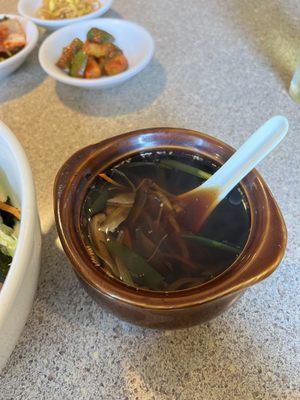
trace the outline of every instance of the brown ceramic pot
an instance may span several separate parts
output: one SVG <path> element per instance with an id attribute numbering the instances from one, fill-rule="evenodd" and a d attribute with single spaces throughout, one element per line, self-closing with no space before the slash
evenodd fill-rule
<path id="1" fill-rule="evenodd" d="M 243 251 L 236 261 L 224 272 L 216 278 L 197 287 L 177 292 L 165 293 L 130 288 L 99 270 L 91 261 L 85 247 L 80 225 L 82 205 L 88 189 L 97 174 L 126 158 L 141 152 L 157 149 L 182 150 L 196 153 L 222 164 L 227 160 L 234 151 L 231 147 L 215 138 L 198 132 L 173 128 L 156 128 L 137 131 L 111 138 L 78 151 L 63 165 L 57 175 L 54 188 L 55 214 L 58 231 L 64 250 L 69 258 L 80 281 L 88 293 L 100 304 L 119 317 L 132 323 L 155 328 L 174 328 L 185 327 L 210 320 L 221 313 L 235 302 L 242 294 L 246 288 L 261 281 L 273 272 L 282 260 L 286 246 L 286 227 L 279 209 L 270 191 L 261 176 L 254 169 L 241 183 L 241 187 L 247 198 L 250 210 L 251 226 L 248 241 Z"/>

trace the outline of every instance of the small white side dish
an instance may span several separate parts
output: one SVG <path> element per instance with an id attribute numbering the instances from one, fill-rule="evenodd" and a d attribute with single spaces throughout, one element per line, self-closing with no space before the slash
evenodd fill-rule
<path id="1" fill-rule="evenodd" d="M 21 66 L 21 65 L 26 59 L 36 45 L 39 37 L 38 30 L 35 24 L 29 20 L 24 18 L 17 15 L 7 14 L 0 14 L 0 19 L 6 16 L 10 18 L 19 20 L 23 28 L 26 35 L 26 46 L 19 52 L 6 60 L 0 62 L 0 78 L 1 80 L 5 77 L 9 75 Z"/>
<path id="2" fill-rule="evenodd" d="M 55 30 L 71 24 L 90 19 L 99 17 L 105 13 L 109 10 L 114 0 L 100 0 L 101 4 L 100 8 L 94 12 L 80 17 L 68 19 L 52 20 L 46 20 L 38 17 L 38 10 L 41 6 L 44 0 L 19 0 L 18 7 L 18 12 L 25 17 L 29 18 L 38 25 L 49 30 Z"/>
<path id="3" fill-rule="evenodd" d="M 36 290 L 40 266 L 41 238 L 40 226 L 37 208 L 34 183 L 30 167 L 26 156 L 20 144 L 16 138 L 6 125 L 0 121 L 0 169 L 6 176 L 13 194 L 12 196 L 19 204 L 21 211 L 21 220 L 17 248 L 10 269 L 0 293 L 0 370 L 2 369 L 14 348 L 22 331 L 32 306 L 33 301 Z"/>
<path id="4" fill-rule="evenodd" d="M 119 19 L 104 19 L 89 20 L 74 25 L 63 28 L 51 34 L 43 43 L 39 52 L 39 60 L 41 65 L 45 72 L 58 81 L 70 85 L 88 89 L 102 89 L 118 85 L 131 78 L 144 69 L 152 59 L 154 52 L 154 42 L 149 32 L 142 27 L 132 22 Z M 129 62 L 129 66 L 128 70 L 117 75 L 108 77 L 102 77 L 98 79 L 84 79 L 71 77 L 65 72 L 56 66 L 58 60 L 64 47 L 70 44 L 73 39 L 77 37 L 85 41 L 88 30 L 94 27 L 107 31 L 115 37 L 115 44 L 122 49 Z"/>

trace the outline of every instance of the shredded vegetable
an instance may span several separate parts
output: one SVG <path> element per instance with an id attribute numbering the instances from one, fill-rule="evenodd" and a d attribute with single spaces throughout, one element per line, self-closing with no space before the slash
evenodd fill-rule
<path id="1" fill-rule="evenodd" d="M 100 1 L 96 0 L 44 0 L 42 7 L 38 11 L 38 16 L 43 19 L 47 20 L 64 19 L 76 18 L 93 12 L 97 10 L 101 7 Z"/>
<path id="2" fill-rule="evenodd" d="M 8 272 L 14 256 L 17 245 L 17 241 L 19 225 L 20 215 L 20 210 L 12 205 L 11 200 L 9 196 L 11 191 L 5 176 L 0 169 L 0 289 L 4 281 Z"/>

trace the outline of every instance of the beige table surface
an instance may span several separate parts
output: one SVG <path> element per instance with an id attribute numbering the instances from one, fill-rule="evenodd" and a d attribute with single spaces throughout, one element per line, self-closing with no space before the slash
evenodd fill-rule
<path id="1" fill-rule="evenodd" d="M 280 399 L 299 400 L 299 291 L 299 180 L 300 108 L 288 96 L 287 89 L 300 45 L 300 4 L 298 0 L 180 0 L 116 0 L 107 16 L 138 21 L 152 32 L 157 44 L 156 56 L 150 66 L 137 77 L 120 87 L 100 92 L 88 92 L 65 86 L 47 77 L 38 64 L 38 48 L 17 73 L 0 83 L 0 117 L 16 134 L 26 150 L 35 176 L 43 234 L 43 249 L 40 281 L 34 307 L 20 340 L 0 379 L 0 399 L 125 399 L 176 399 L 181 400 L 204 399 L 221 400 Z M 57 170 L 67 157 L 80 147 L 120 133 L 144 127 L 163 126 L 178 126 L 205 131 L 237 147 L 264 119 L 280 112 L 290 119 L 290 133 L 284 143 L 261 164 L 260 169 L 280 203 L 288 227 L 289 241 L 286 256 L 279 270 L 266 281 L 250 289 L 234 308 L 208 324 L 185 330 L 168 332 L 152 331 L 131 326 L 104 312 L 81 289 L 58 243 L 52 212 L 52 184 Z M 15 12 L 17 2 L 13 0 L 0 0 L 0 12 Z"/>

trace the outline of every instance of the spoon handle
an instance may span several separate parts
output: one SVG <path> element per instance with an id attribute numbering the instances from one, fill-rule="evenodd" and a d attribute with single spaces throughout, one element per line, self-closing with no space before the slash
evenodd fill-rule
<path id="1" fill-rule="evenodd" d="M 251 135 L 249 139 L 240 147 L 226 163 L 205 182 L 201 185 L 200 190 L 213 188 L 218 189 L 218 202 L 222 200 L 252 169 L 276 147 L 286 135 L 289 127 L 288 120 L 282 116 L 275 116 L 270 119 Z"/>

